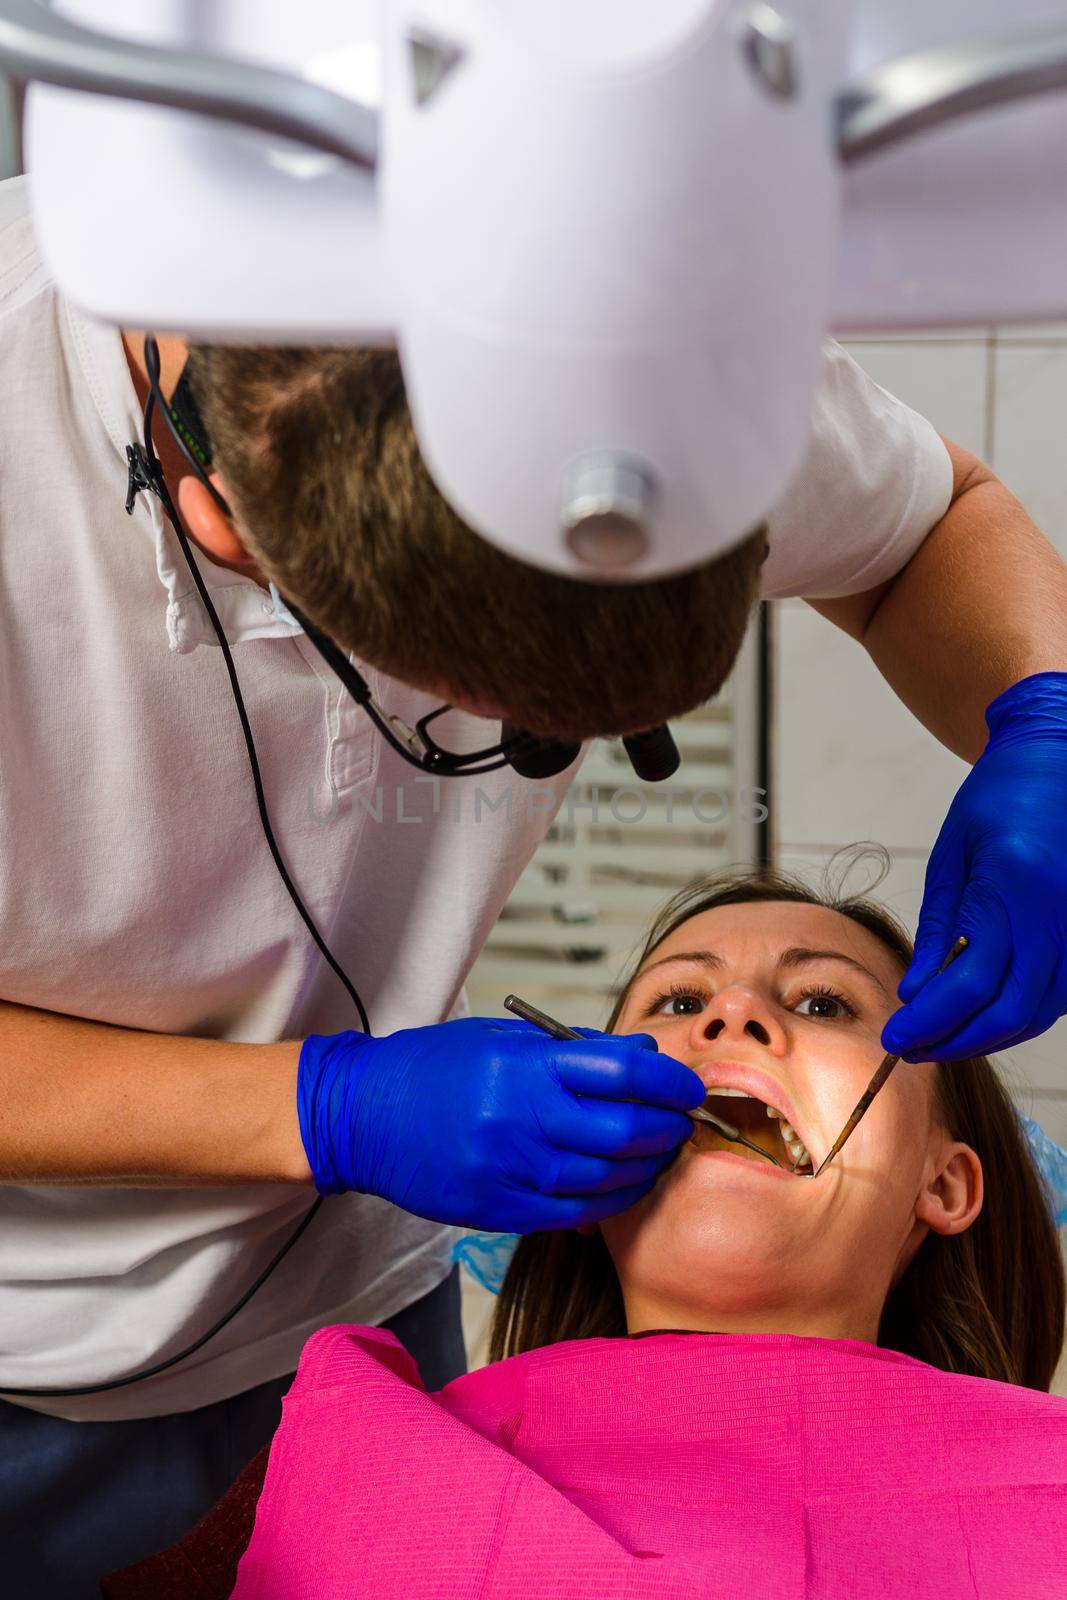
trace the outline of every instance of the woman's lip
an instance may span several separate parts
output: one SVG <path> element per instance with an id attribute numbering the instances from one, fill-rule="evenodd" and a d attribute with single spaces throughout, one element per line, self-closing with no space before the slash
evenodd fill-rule
<path id="1" fill-rule="evenodd" d="M 805 1126 L 798 1119 L 793 1101 L 786 1087 L 762 1069 L 746 1063 L 721 1060 L 715 1060 L 692 1066 L 702 1080 L 709 1095 L 722 1088 L 738 1088 L 771 1105 L 784 1114 L 790 1126 L 795 1130 L 811 1156 L 816 1157 Z"/>

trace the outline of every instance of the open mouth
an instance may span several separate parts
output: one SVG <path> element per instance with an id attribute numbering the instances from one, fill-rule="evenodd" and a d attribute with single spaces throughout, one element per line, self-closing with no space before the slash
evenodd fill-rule
<path id="1" fill-rule="evenodd" d="M 695 1121 L 692 1142 L 697 1149 L 709 1151 L 719 1149 L 742 1156 L 757 1162 L 770 1158 L 786 1171 L 801 1176 L 813 1176 L 814 1163 L 800 1136 L 777 1107 L 741 1089 L 718 1086 L 708 1093 L 703 1108 L 737 1131 L 748 1142 L 742 1145 L 705 1122 Z"/>

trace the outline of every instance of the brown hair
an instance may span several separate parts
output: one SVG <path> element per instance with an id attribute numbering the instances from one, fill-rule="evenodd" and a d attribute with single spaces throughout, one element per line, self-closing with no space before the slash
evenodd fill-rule
<path id="1" fill-rule="evenodd" d="M 419 452 L 397 356 L 388 351 L 196 347 L 190 352 L 190 378 L 213 444 L 216 462 L 249 552 L 278 588 L 345 649 L 403 682 L 462 700 L 494 703 L 530 732 L 582 737 L 633 733 L 689 711 L 717 695 L 734 664 L 756 597 L 767 538 L 762 530 L 713 563 L 652 584 L 587 584 L 521 564 L 477 536 L 456 515 L 436 489 Z"/>
<path id="2" fill-rule="evenodd" d="M 951 1137 L 971 1145 L 983 1161 L 986 1203 L 972 1227 L 951 1239 L 930 1233 L 886 1300 L 878 1343 L 946 1370 L 1048 1390 L 1063 1346 L 1065 1306 L 1064 1268 L 1049 1201 L 1012 1102 L 995 1069 L 985 1057 L 939 1065 L 936 1077 L 938 1111 Z M 563 1340 L 626 1335 L 623 1301 L 614 1266 L 602 1237 L 563 1233 L 531 1235 L 519 1243 L 496 1307 L 491 1346 L 492 1360 Z M 681 925 L 705 911 L 731 904 L 789 901 L 824 906 L 865 927 L 906 968 L 913 950 L 905 931 L 886 910 L 870 900 L 817 893 L 796 878 L 770 871 L 758 875 L 738 874 L 695 885 L 674 898 L 659 915 L 617 1001 L 608 1028 L 615 1027 L 629 985 L 652 952 Z"/>

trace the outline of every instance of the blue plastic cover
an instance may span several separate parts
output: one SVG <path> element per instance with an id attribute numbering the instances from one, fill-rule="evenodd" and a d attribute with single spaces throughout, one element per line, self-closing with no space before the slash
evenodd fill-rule
<path id="1" fill-rule="evenodd" d="M 1063 1226 L 1067 1221 L 1067 1152 L 1057 1145 L 1037 1123 L 1021 1115 L 1020 1120 L 1027 1136 L 1035 1163 L 1046 1185 L 1057 1226 Z"/>
<path id="2" fill-rule="evenodd" d="M 454 1262 L 461 1264 L 482 1287 L 494 1294 L 499 1293 L 519 1237 L 514 1234 L 471 1233 L 465 1236 L 453 1248 L 452 1257 Z"/>

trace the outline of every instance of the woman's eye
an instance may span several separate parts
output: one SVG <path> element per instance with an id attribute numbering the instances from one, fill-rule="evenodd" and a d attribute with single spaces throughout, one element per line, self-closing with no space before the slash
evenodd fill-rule
<path id="1" fill-rule="evenodd" d="M 693 994 L 677 994 L 661 998 L 654 1008 L 655 1014 L 670 1017 L 682 1017 L 698 1015 L 703 1009 L 704 1001 L 701 996 Z"/>
<path id="2" fill-rule="evenodd" d="M 841 1020 L 856 1015 L 855 1010 L 840 996 L 819 993 L 806 995 L 795 1009 L 799 1015 L 806 1016 L 819 1020 Z"/>

